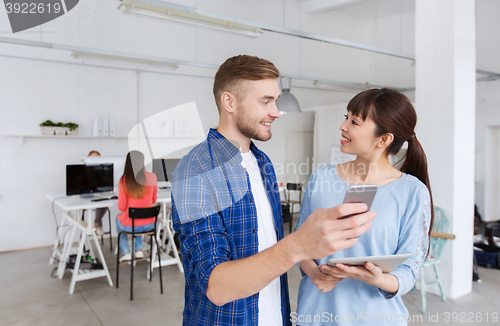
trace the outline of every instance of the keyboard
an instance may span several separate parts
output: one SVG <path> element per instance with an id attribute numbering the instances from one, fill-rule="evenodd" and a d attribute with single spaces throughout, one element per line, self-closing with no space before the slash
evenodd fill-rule
<path id="1" fill-rule="evenodd" d="M 98 198 L 94 199 L 91 199 L 91 202 L 96 202 L 110 200 L 110 198 Z"/>
<path id="2" fill-rule="evenodd" d="M 107 197 L 92 199 L 91 202 L 96 202 L 110 200 L 114 200 L 118 199 L 118 196 L 113 196 L 111 197 L 107 198 L 109 197 Z"/>

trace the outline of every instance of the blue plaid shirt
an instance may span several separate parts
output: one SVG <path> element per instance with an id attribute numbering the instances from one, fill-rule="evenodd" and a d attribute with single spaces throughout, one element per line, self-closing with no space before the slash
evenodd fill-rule
<path id="1" fill-rule="evenodd" d="M 231 302 L 219 307 L 212 303 L 206 296 L 209 277 L 214 267 L 223 262 L 245 258 L 258 253 L 258 226 L 257 213 L 248 175 L 241 164 L 242 158 L 240 150 L 214 129 L 211 129 L 206 139 L 187 154 L 176 167 L 172 183 L 172 217 L 174 230 L 179 233 L 182 261 L 185 271 L 185 306 L 183 314 L 183 325 L 258 325 L 258 293 L 242 299 Z M 271 205 L 278 242 L 283 238 L 283 226 L 279 190 L 273 166 L 268 157 L 251 142 L 250 149 L 256 157 Z M 283 325 L 291 325 L 287 275 L 280 276 L 281 286 L 281 308 L 283 319 Z"/>

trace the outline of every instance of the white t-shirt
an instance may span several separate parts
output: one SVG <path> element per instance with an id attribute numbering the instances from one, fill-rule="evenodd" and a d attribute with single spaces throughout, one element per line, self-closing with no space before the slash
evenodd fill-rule
<path id="1" fill-rule="evenodd" d="M 254 198 L 257 211 L 258 225 L 258 251 L 260 252 L 276 244 L 277 240 L 271 205 L 265 188 L 262 179 L 257 161 L 253 153 L 250 151 L 246 153 L 242 153 L 243 159 L 242 164 L 249 174 L 253 198 Z M 258 309 L 259 307 L 258 325 L 263 326 L 267 325 L 278 326 L 282 326 L 281 301 L 281 290 L 280 277 L 278 277 L 260 291 L 259 296 Z"/>

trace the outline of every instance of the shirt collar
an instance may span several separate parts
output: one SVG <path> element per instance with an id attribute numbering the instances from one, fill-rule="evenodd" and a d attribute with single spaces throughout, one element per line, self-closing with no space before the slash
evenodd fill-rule
<path id="1" fill-rule="evenodd" d="M 262 158 L 263 154 L 251 140 L 250 147 L 250 149 L 253 153 L 258 161 L 259 160 Z"/>
<path id="2" fill-rule="evenodd" d="M 215 129 L 212 128 L 211 127 L 206 140 L 224 156 L 226 161 L 234 160 L 238 163 L 241 163 L 242 159 L 241 152 L 234 144 Z M 257 160 L 260 160 L 262 156 L 262 153 L 256 146 L 253 142 L 250 142 L 250 149 L 254 154 Z"/>

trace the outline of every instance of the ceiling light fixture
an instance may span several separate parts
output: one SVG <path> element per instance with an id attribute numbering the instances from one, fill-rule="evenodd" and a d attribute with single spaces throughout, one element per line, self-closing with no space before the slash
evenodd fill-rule
<path id="1" fill-rule="evenodd" d="M 159 60 L 155 60 L 146 58 L 142 58 L 134 56 L 125 56 L 113 54 L 101 53 L 97 52 L 81 51 L 72 51 L 70 55 L 76 59 L 80 59 L 85 60 L 85 59 L 107 61 L 111 61 L 119 63 L 136 64 L 141 65 L 145 65 L 151 67 L 156 67 L 165 68 L 169 70 L 176 70 L 179 66 L 177 63 Z"/>
<path id="2" fill-rule="evenodd" d="M 150 0 L 120 0 L 121 4 L 117 7 L 124 13 L 136 13 L 155 17 L 162 18 L 193 24 L 200 26 L 214 28 L 220 30 L 233 32 L 253 37 L 259 37 L 263 32 L 261 28 L 236 22 L 233 22 L 218 18 L 205 15 L 197 14 L 195 8 L 189 8 L 189 11 L 179 10 L 172 6 L 169 7 L 170 4 L 162 1 Z"/>
<path id="3" fill-rule="evenodd" d="M 344 90 L 348 89 L 357 92 L 369 89 L 378 86 L 368 84 L 337 82 L 332 82 L 316 80 L 313 83 L 314 86 L 320 88 L 326 88 L 334 90 Z"/>
<path id="4" fill-rule="evenodd" d="M 291 78 L 287 77 L 281 77 L 281 83 L 282 93 L 277 102 L 277 107 L 281 114 L 288 114 L 301 113 L 300 106 L 297 100 L 294 95 L 290 93 L 291 83 Z"/>
<path id="5" fill-rule="evenodd" d="M 313 83 L 314 86 L 321 89 L 337 91 L 348 92 L 352 92 L 357 93 L 366 90 L 376 88 L 390 88 L 395 89 L 401 92 L 411 91 L 415 91 L 415 87 L 401 87 L 385 86 L 366 83 L 358 83 L 335 81 L 319 80 L 315 80 Z"/>

